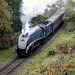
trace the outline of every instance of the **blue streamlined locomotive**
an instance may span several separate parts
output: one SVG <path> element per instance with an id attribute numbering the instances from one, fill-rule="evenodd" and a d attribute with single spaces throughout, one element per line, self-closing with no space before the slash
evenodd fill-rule
<path id="1" fill-rule="evenodd" d="M 61 8 L 53 15 L 49 18 L 44 21 L 44 22 L 37 25 L 31 28 L 29 32 L 24 35 L 22 34 L 19 36 L 17 45 L 15 49 L 17 53 L 20 57 L 22 55 L 26 55 L 30 54 L 31 51 L 36 47 L 49 35 L 50 35 L 51 32 L 55 31 L 55 30 L 59 25 L 62 21 L 62 17 L 63 18 L 66 11 L 67 10 L 63 7 Z"/>

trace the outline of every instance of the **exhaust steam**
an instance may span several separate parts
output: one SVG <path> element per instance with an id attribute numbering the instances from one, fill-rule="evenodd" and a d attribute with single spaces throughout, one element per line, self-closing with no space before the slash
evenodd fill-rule
<path id="1" fill-rule="evenodd" d="M 51 5 L 55 3 L 57 0 L 52 0 L 54 1 L 50 0 L 22 0 L 20 10 L 21 14 L 20 18 L 22 23 L 22 34 L 26 34 L 29 30 L 29 26 L 31 26 L 31 23 L 30 22 L 32 18 L 37 16 L 38 15 L 43 15 L 45 11 L 46 8 L 47 10 L 47 5 Z"/>

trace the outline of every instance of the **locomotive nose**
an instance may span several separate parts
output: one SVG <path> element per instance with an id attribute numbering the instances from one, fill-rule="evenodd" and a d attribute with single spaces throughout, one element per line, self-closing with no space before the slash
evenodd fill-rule
<path id="1" fill-rule="evenodd" d="M 25 49 L 27 45 L 28 38 L 28 34 L 27 32 L 24 36 L 22 33 L 19 37 L 18 42 L 18 48 L 21 49 Z"/>
<path id="2" fill-rule="evenodd" d="M 16 45 L 15 50 L 18 54 L 19 55 L 25 55 L 26 51 L 27 43 L 29 38 L 28 37 L 28 33 L 24 34 L 26 35 L 22 34 L 20 35 L 18 39 L 17 46 Z"/>

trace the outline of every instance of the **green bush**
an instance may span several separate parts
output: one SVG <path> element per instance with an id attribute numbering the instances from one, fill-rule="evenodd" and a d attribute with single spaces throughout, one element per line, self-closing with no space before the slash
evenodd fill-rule
<path id="1" fill-rule="evenodd" d="M 3 45 L 0 41 L 0 50 L 2 50 L 3 46 Z"/>
<path id="2" fill-rule="evenodd" d="M 55 55 L 57 53 L 53 50 L 51 51 L 49 51 L 47 55 L 50 56 L 51 55 Z"/>
<path id="3" fill-rule="evenodd" d="M 10 43 L 8 42 L 9 43 L 4 42 L 6 43 L 1 43 L 0 41 L 0 50 L 7 49 L 10 47 Z"/>
<path id="4" fill-rule="evenodd" d="M 11 34 L 5 37 L 1 38 L 0 39 L 0 50 L 7 49 L 10 47 L 14 46 L 17 42 L 17 38 L 19 35 L 19 33 L 15 33 L 17 34 L 12 34 L 14 35 Z"/>
<path id="5" fill-rule="evenodd" d="M 69 32 L 73 32 L 75 30 L 75 26 L 74 22 L 68 22 L 66 28 L 67 31 Z"/>

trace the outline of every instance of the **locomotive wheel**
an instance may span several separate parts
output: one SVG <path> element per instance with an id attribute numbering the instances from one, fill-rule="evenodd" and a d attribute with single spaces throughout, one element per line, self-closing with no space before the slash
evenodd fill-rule
<path id="1" fill-rule="evenodd" d="M 41 40 L 40 39 L 40 44 L 44 45 L 46 40 L 46 38 Z"/>
<path id="2" fill-rule="evenodd" d="M 32 51 L 32 47 L 29 48 L 31 49 L 29 49 L 27 54 L 26 55 L 27 57 L 31 55 Z"/>

